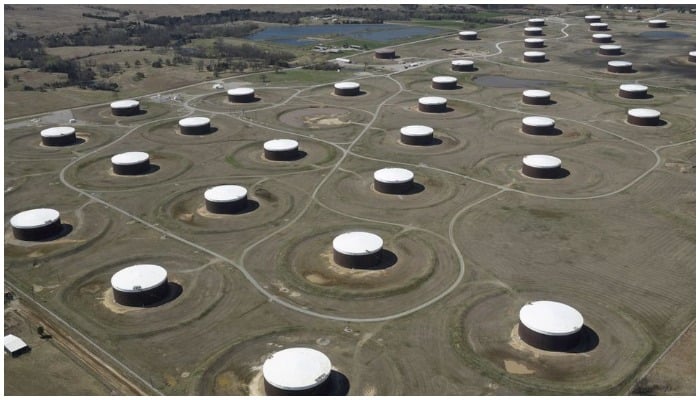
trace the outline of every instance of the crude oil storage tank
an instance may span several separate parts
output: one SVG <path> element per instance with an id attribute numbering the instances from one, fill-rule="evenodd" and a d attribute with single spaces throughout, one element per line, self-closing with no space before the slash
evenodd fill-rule
<path id="1" fill-rule="evenodd" d="M 340 96 L 356 96 L 360 94 L 360 84 L 355 82 L 339 82 L 334 85 L 334 94 Z"/>
<path id="2" fill-rule="evenodd" d="M 522 158 L 522 168 L 521 170 L 524 175 L 532 178 L 545 179 L 555 179 L 562 176 L 561 161 L 559 158 L 548 155 L 529 155 Z"/>
<path id="3" fill-rule="evenodd" d="M 523 53 L 523 62 L 538 63 L 545 62 L 546 60 L 546 54 L 545 52 L 537 51 L 527 51 Z"/>
<path id="4" fill-rule="evenodd" d="M 133 152 L 126 152 L 115 155 L 111 158 L 112 168 L 113 172 L 118 175 L 138 175 L 147 173 L 150 169 L 150 158 L 148 153 L 137 151 Z"/>
<path id="5" fill-rule="evenodd" d="M 190 117 L 179 120 L 180 133 L 184 135 L 198 135 L 207 134 L 211 132 L 210 119 L 205 117 Z"/>
<path id="6" fill-rule="evenodd" d="M 542 36 L 543 32 L 542 28 L 538 27 L 529 26 L 524 28 L 524 35 L 527 36 Z"/>
<path id="7" fill-rule="evenodd" d="M 643 99 L 648 97 L 647 91 L 648 87 L 644 85 L 638 84 L 623 84 L 619 86 L 618 96 L 623 98 L 636 99 Z"/>
<path id="8" fill-rule="evenodd" d="M 432 78 L 432 88 L 442 90 L 450 90 L 457 89 L 457 84 L 458 80 L 456 77 L 446 76 L 437 76 Z"/>
<path id="9" fill-rule="evenodd" d="M 111 279 L 111 285 L 113 290 L 114 300 L 119 304 L 127 306 L 142 307 L 156 303 L 166 298 L 168 294 L 168 284 L 167 271 L 161 266 L 150 264 L 137 264 L 122 269 L 113 275 Z"/>
<path id="10" fill-rule="evenodd" d="M 656 110 L 652 109 L 642 108 L 636 108 L 628 110 L 627 115 L 627 122 L 634 125 L 643 126 L 655 126 L 660 124 L 660 112 Z"/>
<path id="11" fill-rule="evenodd" d="M 430 127 L 421 125 L 408 125 L 410 126 L 405 126 L 400 129 L 400 142 L 404 144 L 421 146 L 422 145 L 428 145 L 432 144 L 434 139 L 433 134 L 434 130 Z"/>
<path id="12" fill-rule="evenodd" d="M 632 63 L 627 61 L 609 61 L 607 64 L 607 71 L 615 73 L 632 73 L 633 71 L 632 67 Z"/>
<path id="13" fill-rule="evenodd" d="M 585 22 L 591 24 L 589 23 L 601 22 L 601 17 L 597 15 L 586 15 L 584 18 Z"/>
<path id="14" fill-rule="evenodd" d="M 68 127 L 63 126 L 59 127 L 54 127 L 45 129 L 40 132 L 41 139 L 43 145 L 48 146 L 66 146 L 75 144 L 77 140 L 76 135 L 76 130 L 72 127 Z"/>
<path id="15" fill-rule="evenodd" d="M 524 42 L 524 47 L 527 48 L 544 48 L 544 39 L 538 38 L 525 38 L 523 42 Z"/>
<path id="16" fill-rule="evenodd" d="M 270 395 L 280 395 L 284 396 L 295 395 L 322 395 L 330 392 L 330 386 L 331 363 L 328 357 L 321 352 L 310 348 L 297 347 L 284 349 L 273 354 L 265 361 L 262 368 L 265 394 Z"/>
<path id="17" fill-rule="evenodd" d="M 374 54 L 375 58 L 380 59 L 392 59 L 396 58 L 396 54 L 395 49 L 391 48 L 380 48 L 382 49 L 377 49 Z"/>
<path id="18" fill-rule="evenodd" d="M 255 101 L 255 90 L 252 88 L 242 87 L 240 88 L 229 89 L 227 92 L 229 102 L 234 103 L 247 103 Z"/>
<path id="19" fill-rule="evenodd" d="M 206 210 L 216 214 L 235 214 L 245 209 L 248 204 L 247 193 L 247 189 L 241 186 L 235 185 L 219 185 L 206 190 L 204 194 Z"/>
<path id="20" fill-rule="evenodd" d="M 576 346 L 581 338 L 581 330 L 583 326 L 583 318 L 579 311 L 565 304 L 552 301 L 535 301 L 526 304 L 520 309 L 518 331 L 519 336 L 525 343 L 543 350 L 552 351 L 564 351 Z"/>
<path id="21" fill-rule="evenodd" d="M 648 21 L 648 27 L 653 28 L 666 28 L 668 27 L 667 22 L 666 20 L 658 19 L 653 19 Z"/>
<path id="22" fill-rule="evenodd" d="M 535 135 L 550 135 L 554 133 L 555 121 L 551 118 L 539 116 L 530 116 L 522 119 L 521 130 L 525 133 Z"/>
<path id="23" fill-rule="evenodd" d="M 478 35 L 479 34 L 475 31 L 460 31 L 459 34 L 459 39 L 462 40 L 476 40 Z"/>
<path id="24" fill-rule="evenodd" d="M 13 235 L 16 239 L 28 241 L 38 241 L 47 239 L 60 233 L 62 229 L 59 211 L 48 208 L 39 208 L 21 212 L 13 216 L 10 220 L 10 224 L 12 228 Z"/>
<path id="25" fill-rule="evenodd" d="M 535 105 L 547 105 L 551 103 L 551 94 L 549 91 L 541 90 L 525 90 L 522 94 L 522 102 L 526 104 Z"/>
<path id="26" fill-rule="evenodd" d="M 590 23 L 589 26 L 589 30 L 592 31 L 607 31 L 608 29 L 608 23 L 596 22 L 594 23 Z"/>
<path id="27" fill-rule="evenodd" d="M 356 231 L 344 233 L 334 238 L 332 245 L 333 249 L 333 259 L 335 263 L 341 266 L 349 268 L 371 268 L 377 265 L 381 260 L 383 241 L 378 235 L 367 232 Z"/>
<path id="28" fill-rule="evenodd" d="M 612 41 L 612 35 L 610 34 L 598 33 L 592 35 L 592 42 L 595 43 L 611 43 Z"/>
<path id="29" fill-rule="evenodd" d="M 300 154 L 298 148 L 299 146 L 297 141 L 289 139 L 274 139 L 265 142 L 263 146 L 264 150 L 264 155 L 266 159 L 274 161 L 290 161 L 299 158 Z"/>
<path id="30" fill-rule="evenodd" d="M 453 60 L 451 63 L 451 69 L 454 71 L 464 72 L 473 71 L 474 69 L 474 61 L 470 60 Z"/>
<path id="31" fill-rule="evenodd" d="M 414 183 L 414 174 L 410 170 L 402 168 L 383 168 L 374 172 L 374 189 L 379 192 L 389 194 L 406 194 L 412 190 Z"/>
<path id="32" fill-rule="evenodd" d="M 447 111 L 447 101 L 444 97 L 430 96 L 425 97 L 421 97 L 418 102 L 419 102 L 419 110 L 423 112 L 432 113 L 441 113 Z"/>
<path id="33" fill-rule="evenodd" d="M 608 44 L 604 44 L 599 46 L 599 48 L 598 53 L 602 55 L 613 56 L 623 55 L 622 54 L 622 48 L 620 45 Z"/>
<path id="34" fill-rule="evenodd" d="M 688 61 L 695 63 L 696 61 L 696 51 L 690 51 L 688 54 Z"/>
<path id="35" fill-rule="evenodd" d="M 533 27 L 543 27 L 545 24 L 545 20 L 541 18 L 530 18 L 532 19 L 528 19 L 527 24 L 528 26 Z"/>
<path id="36" fill-rule="evenodd" d="M 139 101 L 133 100 L 121 100 L 119 101 L 115 101 L 110 104 L 112 114 L 116 116 L 131 116 L 136 115 L 140 113 L 140 105 Z"/>

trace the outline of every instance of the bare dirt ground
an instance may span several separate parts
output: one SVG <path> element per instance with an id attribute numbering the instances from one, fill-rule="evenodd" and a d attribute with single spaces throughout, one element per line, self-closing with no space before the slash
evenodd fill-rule
<path id="1" fill-rule="evenodd" d="M 326 352 L 349 395 L 624 395 L 639 382 L 650 390 L 689 394 L 695 371 L 679 357 L 691 352 L 684 336 L 661 362 L 656 363 L 695 317 L 695 65 L 683 58 L 694 45 L 694 20 L 682 20 L 673 13 L 672 29 L 687 36 L 671 40 L 644 40 L 645 23 L 611 18 L 615 35 L 638 70 L 623 77 L 605 72 L 607 58 L 597 55 L 581 15 L 548 20 L 545 29 L 549 62 L 533 65 L 522 62 L 522 23 L 482 30 L 475 72 L 451 72 L 452 55 L 441 48 L 470 47 L 453 36 L 397 45 L 401 60 L 375 61 L 369 52 L 352 60 L 371 64 L 366 73 L 351 76 L 291 71 L 271 76 L 270 85 L 255 88 L 258 101 L 243 106 L 232 104 L 209 84 L 183 88 L 165 99 L 150 95 L 143 102 L 144 114 L 115 118 L 104 104 L 70 109 L 61 113 L 7 121 L 5 129 L 5 279 L 93 341 L 98 361 L 82 360 L 113 367 L 133 385 L 169 395 L 243 395 L 260 393 L 260 368 L 268 355 L 285 347 L 306 346 Z M 518 309 L 532 300 L 558 300 L 579 309 L 585 320 L 584 340 L 568 352 L 541 352 L 517 337 Z M 120 269 L 140 262 L 164 265 L 171 285 L 168 298 L 156 306 L 126 310 L 110 302 L 110 277 Z M 334 264 L 330 255 L 332 238 L 348 230 L 374 231 L 385 240 L 386 262 L 374 270 L 348 270 Z M 16 212 L 39 207 L 56 207 L 66 228 L 61 237 L 41 243 L 15 240 L 8 221 Z M 238 184 L 248 188 L 249 204 L 240 214 L 216 216 L 204 211 L 203 191 L 219 184 Z M 411 169 L 418 187 L 408 195 L 385 195 L 372 189 L 373 171 L 387 166 Z M 40 145 L 39 131 L 69 113 L 78 117 L 82 143 L 53 149 Z M 109 158 L 118 152 L 148 150 L 158 168 L 143 176 L 128 177 L 111 175 Z M 529 153 L 559 156 L 568 174 L 556 180 L 534 180 L 521 174 L 521 158 Z M 298 139 L 303 156 L 289 163 L 263 160 L 262 142 L 275 138 Z M 433 127 L 435 140 L 428 146 L 408 146 L 399 142 L 400 127 L 419 124 Z M 556 120 L 556 135 L 534 137 L 519 130 L 523 116 L 547 116 Z M 639 106 L 660 110 L 664 124 L 642 128 L 626 123 L 626 110 Z M 176 124 L 184 116 L 209 116 L 214 129 L 206 135 L 182 136 Z M 650 99 L 632 100 L 617 97 L 618 85 L 634 80 L 649 86 Z M 521 91 L 528 88 L 551 90 L 554 103 L 542 107 L 522 104 Z M 332 95 L 333 78 L 360 82 L 364 94 L 352 99 Z M 447 113 L 419 112 L 417 98 L 429 95 L 447 98 Z M 448 91 L 433 89 L 429 81 L 436 75 L 456 75 L 460 88 Z M 230 87 L 259 82 L 252 76 L 221 80 Z M 21 393 L 32 374 L 20 376 L 6 392 Z M 87 378 L 77 384 L 88 393 L 107 391 Z M 405 68 L 400 62 L 412 56 L 424 60 L 418 67 Z M 517 81 L 515 87 L 489 84 L 505 78 Z M 29 356 L 48 354 L 39 345 Z M 57 383 L 47 379 L 44 393 Z"/>

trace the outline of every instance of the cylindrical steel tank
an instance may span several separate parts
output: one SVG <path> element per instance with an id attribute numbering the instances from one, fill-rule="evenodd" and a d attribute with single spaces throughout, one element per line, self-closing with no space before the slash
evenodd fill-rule
<path id="1" fill-rule="evenodd" d="M 457 89 L 457 85 L 458 79 L 454 77 L 448 76 L 437 76 L 432 78 L 432 88 L 442 90 L 452 90 Z"/>
<path id="2" fill-rule="evenodd" d="M 623 98 L 636 99 L 641 99 L 649 97 L 647 93 L 648 87 L 640 84 L 623 84 L 619 86 L 618 96 Z"/>
<path id="3" fill-rule="evenodd" d="M 235 214 L 245 209 L 248 205 L 247 190 L 243 187 L 236 185 L 221 185 L 207 189 L 204 194 L 205 200 L 205 204 L 207 211 L 217 214 Z"/>
<path id="4" fill-rule="evenodd" d="M 374 172 L 374 189 L 379 192 L 389 194 L 406 194 L 412 190 L 414 183 L 414 174 L 409 170 L 401 168 L 384 168 Z"/>
<path id="5" fill-rule="evenodd" d="M 180 133 L 184 135 L 198 135 L 207 134 L 211 132 L 210 119 L 205 117 L 191 117 L 179 120 Z"/>
<path id="6" fill-rule="evenodd" d="M 42 130 L 40 134 L 41 136 L 42 144 L 46 146 L 66 146 L 75 144 L 77 140 L 75 128 L 71 127 L 53 127 Z"/>
<path id="7" fill-rule="evenodd" d="M 118 175 L 138 175 L 147 173 L 150 169 L 150 161 L 149 154 L 144 152 L 127 152 L 118 154 L 112 157 L 111 160 L 113 172 Z"/>
<path id="8" fill-rule="evenodd" d="M 559 158 L 547 155 L 527 155 L 522 160 L 522 173 L 528 177 L 542 179 L 555 179 L 561 176 L 561 161 Z"/>
<path id="9" fill-rule="evenodd" d="M 555 120 L 547 117 L 534 116 L 523 118 L 521 128 L 524 133 L 535 135 L 549 135 L 554 133 Z"/>
<path id="10" fill-rule="evenodd" d="M 526 343 L 541 350 L 552 351 L 565 351 L 574 347 L 580 342 L 583 323 L 583 318 L 577 310 L 565 304 L 551 301 L 536 301 L 527 304 L 520 309 L 518 332 L 520 338 Z"/>
<path id="11" fill-rule="evenodd" d="M 446 98 L 431 96 L 419 98 L 419 110 L 423 112 L 432 113 L 441 113 L 447 111 L 447 102 Z"/>
<path id="12" fill-rule="evenodd" d="M 400 140 L 403 144 L 420 146 L 423 145 L 428 145 L 432 144 L 434 139 L 433 134 L 434 130 L 430 127 L 421 125 L 411 125 L 402 127 L 400 131 Z"/>
<path id="13" fill-rule="evenodd" d="M 167 271 L 161 266 L 149 264 L 138 264 L 123 269 L 114 274 L 111 279 L 111 285 L 113 290 L 114 300 L 119 304 L 127 306 L 144 307 L 163 300 L 168 296 L 168 286 Z"/>
<path id="14" fill-rule="evenodd" d="M 274 161 L 288 161 L 295 160 L 299 157 L 298 142 L 290 139 L 273 139 L 265 142 L 263 146 L 264 148 L 264 155 L 266 159 Z"/>
<path id="15" fill-rule="evenodd" d="M 229 102 L 234 103 L 247 103 L 255 101 L 255 90 L 252 88 L 247 88 L 243 87 L 241 88 L 236 88 L 228 90 L 227 94 Z"/>
<path id="16" fill-rule="evenodd" d="M 659 125 L 660 121 L 660 112 L 656 110 L 643 108 L 636 108 L 628 110 L 627 115 L 627 122 L 634 125 L 643 126 L 654 126 Z"/>
<path id="17" fill-rule="evenodd" d="M 60 233 L 62 228 L 59 212 L 53 209 L 45 208 L 33 209 L 21 212 L 13 216 L 10 220 L 10 224 L 12 228 L 13 235 L 16 239 L 28 241 L 38 241 L 47 239 Z"/>
<path id="18" fill-rule="evenodd" d="M 133 100 L 122 100 L 110 103 L 111 110 L 113 115 L 118 116 L 131 116 L 136 115 L 140 113 L 140 105 L 139 101 Z"/>
<path id="19" fill-rule="evenodd" d="M 551 103 L 551 93 L 547 91 L 541 90 L 525 90 L 522 94 L 522 102 L 526 104 L 535 105 L 547 105 Z"/>
<path id="20" fill-rule="evenodd" d="M 377 265 L 381 260 L 383 241 L 378 235 L 366 232 L 349 232 L 337 236 L 333 241 L 333 260 L 338 265 L 350 268 L 371 268 Z"/>

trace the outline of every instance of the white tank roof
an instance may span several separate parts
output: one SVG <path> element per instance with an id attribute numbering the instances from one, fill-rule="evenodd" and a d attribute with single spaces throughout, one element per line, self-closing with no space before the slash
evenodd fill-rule
<path id="1" fill-rule="evenodd" d="M 696 55 L 696 51 L 691 51 L 687 54 L 689 54 L 689 56 L 691 56 L 695 57 Z"/>
<path id="2" fill-rule="evenodd" d="M 382 48 L 375 50 L 375 52 L 380 53 L 388 53 L 395 52 L 395 49 L 391 48 Z"/>
<path id="3" fill-rule="evenodd" d="M 534 98 L 539 98 L 550 97 L 551 93 L 547 91 L 543 90 L 527 90 L 523 91 L 523 96 Z"/>
<path id="4" fill-rule="evenodd" d="M 545 52 L 535 51 L 527 51 L 522 54 L 526 57 L 543 57 L 547 54 Z"/>
<path id="5" fill-rule="evenodd" d="M 544 39 L 538 38 L 526 38 L 525 37 L 524 42 L 531 43 L 539 43 L 544 42 Z"/>
<path id="6" fill-rule="evenodd" d="M 659 24 L 665 23 L 668 21 L 661 19 L 655 19 L 647 21 L 650 23 Z"/>
<path id="7" fill-rule="evenodd" d="M 598 15 L 587 15 L 583 18 L 588 19 L 599 19 L 602 18 Z"/>
<path id="8" fill-rule="evenodd" d="M 533 168 L 545 169 L 558 168 L 561 166 L 561 160 L 556 157 L 548 155 L 529 155 L 522 158 L 523 164 Z"/>
<path id="9" fill-rule="evenodd" d="M 325 381 L 329 376 L 331 372 L 331 363 L 328 357 L 320 351 L 308 348 L 288 348 L 275 353 L 264 362 L 262 370 L 265 381 L 278 389 L 287 390 L 302 390 L 311 388 L 319 385 Z"/>
<path id="10" fill-rule="evenodd" d="M 227 92 L 228 95 L 236 96 L 249 95 L 254 94 L 254 89 L 252 88 L 243 87 L 239 88 L 229 89 Z"/>
<path id="11" fill-rule="evenodd" d="M 527 22 L 537 23 L 544 22 L 545 20 L 541 18 L 532 18 L 527 20 L 529 21 Z"/>
<path id="12" fill-rule="evenodd" d="M 28 229 L 44 227 L 57 221 L 60 217 L 59 212 L 53 209 L 45 208 L 39 208 L 37 209 L 33 209 L 21 212 L 13 216 L 10 220 L 11 227 L 12 226 L 19 229 Z"/>
<path id="13" fill-rule="evenodd" d="M 418 100 L 420 104 L 429 105 L 433 105 L 444 104 L 448 101 L 446 99 L 442 97 L 432 96 L 428 96 L 426 97 L 422 97 Z"/>
<path id="14" fill-rule="evenodd" d="M 191 118 L 186 118 L 182 119 L 179 121 L 179 125 L 183 127 L 195 127 L 202 126 L 206 125 L 210 123 L 210 119 L 205 117 L 189 117 Z"/>
<path id="15" fill-rule="evenodd" d="M 563 336 L 573 334 L 581 330 L 583 323 L 583 317 L 577 310 L 572 307 L 562 303 L 551 301 L 535 301 L 527 304 L 522 307 L 519 314 L 520 322 L 531 330 L 544 335 L 553 336 Z"/>
<path id="16" fill-rule="evenodd" d="M 643 92 L 648 90 L 648 87 L 644 85 L 638 84 L 623 84 L 619 86 L 619 89 L 628 92 Z"/>
<path id="17" fill-rule="evenodd" d="M 355 231 L 342 234 L 334 238 L 333 243 L 333 248 L 340 253 L 351 256 L 360 255 L 373 254 L 378 252 L 382 249 L 383 241 L 378 235 L 366 232 L 359 232 Z"/>
<path id="18" fill-rule="evenodd" d="M 41 131 L 40 136 L 50 138 L 53 137 L 61 137 L 71 135 L 75 133 L 75 128 L 71 127 L 51 127 L 53 128 L 48 128 Z"/>
<path id="19" fill-rule="evenodd" d="M 114 274 L 111 279 L 111 286 L 115 289 L 122 292 L 143 292 L 154 288 L 162 284 L 167 278 L 167 271 L 161 266 L 150 264 L 137 264 L 123 269 Z"/>
<path id="20" fill-rule="evenodd" d="M 437 83 L 453 83 L 457 82 L 458 79 L 456 77 L 446 76 L 437 76 L 432 78 L 432 82 Z"/>
<path id="21" fill-rule="evenodd" d="M 636 109 L 631 109 L 627 111 L 628 115 L 639 118 L 656 118 L 660 117 L 660 112 L 656 110 L 652 109 L 640 108 L 634 108 Z"/>
<path id="22" fill-rule="evenodd" d="M 607 27 L 608 25 L 607 23 L 599 22 L 595 22 L 590 24 L 591 27 Z"/>
<path id="23" fill-rule="evenodd" d="M 542 28 L 538 27 L 525 27 L 524 30 L 527 31 L 533 32 L 538 31 L 542 31 Z"/>
<path id="24" fill-rule="evenodd" d="M 552 119 L 547 117 L 535 116 L 527 117 L 522 119 L 522 123 L 529 126 L 538 127 L 542 127 L 553 126 L 556 122 Z"/>
<path id="25" fill-rule="evenodd" d="M 407 136 L 428 136 L 433 134 L 434 129 L 430 127 L 422 125 L 408 125 L 410 126 L 405 126 L 400 129 L 400 134 Z"/>
<path id="26" fill-rule="evenodd" d="M 404 183 L 413 180 L 414 176 L 413 172 L 407 169 L 401 168 L 384 168 L 378 170 L 374 172 L 374 179 L 380 182 L 387 183 Z"/>
<path id="27" fill-rule="evenodd" d="M 622 47 L 619 45 L 607 44 L 603 44 L 605 45 L 600 45 L 599 48 L 603 50 L 620 50 Z"/>
<path id="28" fill-rule="evenodd" d="M 478 35 L 476 31 L 461 31 L 460 30 L 459 35 L 468 36 Z"/>
<path id="29" fill-rule="evenodd" d="M 627 61 L 609 61 L 608 64 L 609 66 L 618 67 L 631 67 L 632 65 L 632 63 Z"/>
<path id="30" fill-rule="evenodd" d="M 288 139 L 274 139 L 265 142 L 263 146 L 265 150 L 272 151 L 287 151 L 294 150 L 298 148 L 298 142 L 294 140 Z"/>
<path id="31" fill-rule="evenodd" d="M 598 33 L 597 34 L 593 34 L 592 37 L 598 39 L 605 39 L 612 38 L 612 34 Z"/>
<path id="32" fill-rule="evenodd" d="M 470 60 L 463 60 L 459 59 L 461 60 L 455 60 L 451 61 L 451 64 L 454 65 L 464 66 L 465 65 L 473 65 L 474 63 L 474 61 Z"/>
<path id="33" fill-rule="evenodd" d="M 139 106 L 139 101 L 133 100 L 119 100 L 121 101 L 116 101 L 111 103 L 109 107 L 119 109 L 124 108 L 131 108 Z"/>
<path id="34" fill-rule="evenodd" d="M 355 82 L 340 82 L 333 85 L 337 89 L 356 89 L 360 87 L 360 84 Z"/>
<path id="35" fill-rule="evenodd" d="M 236 201 L 241 199 L 247 196 L 247 189 L 241 186 L 235 185 L 220 185 L 207 189 L 204 194 L 205 199 L 212 202 L 227 202 Z"/>
<path id="36" fill-rule="evenodd" d="M 122 153 L 115 155 L 111 158 L 111 163 L 119 165 L 131 165 L 141 163 L 147 161 L 149 158 L 149 154 L 144 152 L 140 152 L 136 151 L 137 152 L 128 152 Z"/>

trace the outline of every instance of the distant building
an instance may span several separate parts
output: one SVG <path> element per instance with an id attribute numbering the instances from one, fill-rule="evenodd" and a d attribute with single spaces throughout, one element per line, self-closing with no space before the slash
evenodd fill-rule
<path id="1" fill-rule="evenodd" d="M 17 357 L 22 354 L 31 350 L 31 349 L 23 340 L 16 336 L 11 334 L 4 337 L 4 343 L 5 351 L 11 354 L 12 357 Z"/>

